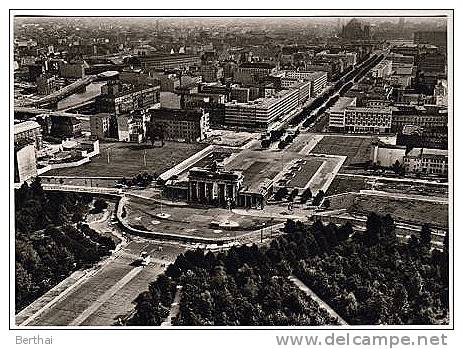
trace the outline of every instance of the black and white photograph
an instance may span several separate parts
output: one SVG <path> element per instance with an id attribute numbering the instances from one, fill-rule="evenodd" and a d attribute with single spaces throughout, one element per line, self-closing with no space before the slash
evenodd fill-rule
<path id="1" fill-rule="evenodd" d="M 453 296 L 453 10 L 341 11 L 286 13 L 244 12 L 240 15 L 202 11 L 192 13 L 152 11 L 135 15 L 121 11 L 110 12 L 10 10 L 10 254 L 11 326 L 16 329 L 77 328 L 148 329 L 193 328 L 328 328 L 332 330 L 358 328 L 453 329 Z"/>

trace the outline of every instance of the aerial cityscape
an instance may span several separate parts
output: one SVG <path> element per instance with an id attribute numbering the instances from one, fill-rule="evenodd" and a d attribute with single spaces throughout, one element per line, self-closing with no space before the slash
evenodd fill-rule
<path id="1" fill-rule="evenodd" d="M 452 320 L 450 287 L 452 185 L 452 110 L 448 100 L 449 59 L 448 20 L 447 16 L 372 17 L 358 16 L 342 17 L 58 17 L 15 16 L 13 23 L 11 74 L 13 87 L 11 124 L 14 177 L 14 324 L 22 326 L 272 326 L 449 325 Z"/>

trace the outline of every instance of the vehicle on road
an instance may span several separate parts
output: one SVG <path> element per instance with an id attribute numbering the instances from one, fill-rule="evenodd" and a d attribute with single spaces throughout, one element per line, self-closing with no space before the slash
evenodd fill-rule
<path id="1" fill-rule="evenodd" d="M 151 256 L 146 251 L 142 251 L 139 258 L 140 265 L 145 266 L 149 264 L 151 260 Z"/>

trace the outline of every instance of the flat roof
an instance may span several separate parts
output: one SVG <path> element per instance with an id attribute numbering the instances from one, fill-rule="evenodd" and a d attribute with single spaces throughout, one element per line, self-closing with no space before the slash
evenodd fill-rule
<path id="1" fill-rule="evenodd" d="M 14 133 L 15 135 L 20 133 L 28 131 L 36 128 L 40 128 L 40 124 L 35 121 L 26 121 L 14 125 Z"/>
<path id="2" fill-rule="evenodd" d="M 280 91 L 276 93 L 276 95 L 271 97 L 265 98 L 262 97 L 252 101 L 239 103 L 237 102 L 229 102 L 224 105 L 229 106 L 236 106 L 252 108 L 253 107 L 262 107 L 267 108 L 271 106 L 276 103 L 288 94 L 297 90 L 293 89 L 286 90 L 286 89 Z"/>
<path id="3" fill-rule="evenodd" d="M 381 107 L 377 108 L 373 107 L 361 107 L 349 106 L 345 109 L 348 110 L 360 112 L 377 112 L 392 113 L 392 108 L 390 107 Z"/>
<path id="4" fill-rule="evenodd" d="M 437 149 L 425 148 L 413 148 L 408 152 L 407 156 L 417 157 L 424 156 L 447 157 L 448 157 L 448 150 Z"/>
<path id="5" fill-rule="evenodd" d="M 330 110 L 337 111 L 342 111 L 352 104 L 356 99 L 356 97 L 340 97 L 336 102 L 333 107 L 330 108 Z"/>

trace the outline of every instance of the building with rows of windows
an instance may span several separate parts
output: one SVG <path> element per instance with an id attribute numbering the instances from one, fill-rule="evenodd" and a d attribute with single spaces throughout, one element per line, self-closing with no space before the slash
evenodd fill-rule
<path id="1" fill-rule="evenodd" d="M 305 82 L 300 82 L 292 86 L 291 90 L 283 90 L 268 98 L 261 98 L 245 103 L 240 103 L 233 101 L 225 104 L 225 112 L 224 123 L 229 126 L 258 129 L 266 129 L 274 122 L 278 120 L 287 114 L 295 110 L 303 104 L 310 95 L 310 87 L 311 83 L 309 81 Z"/>
<path id="2" fill-rule="evenodd" d="M 352 107 L 347 107 L 345 111 L 345 131 L 355 133 L 372 133 L 376 134 L 381 133 L 387 133 L 391 131 L 392 117 L 392 108 L 388 107 L 384 108 L 374 108 Z"/>
<path id="3" fill-rule="evenodd" d="M 201 110 L 163 109 L 149 109 L 151 125 L 155 127 L 161 127 L 164 134 L 164 139 L 169 140 L 185 142 L 194 142 L 206 138 L 209 127 L 209 114 Z"/>
<path id="4" fill-rule="evenodd" d="M 404 166 L 406 171 L 410 173 L 417 173 L 432 174 L 444 176 L 448 175 L 448 151 L 440 149 L 412 148 L 404 158 Z"/>

